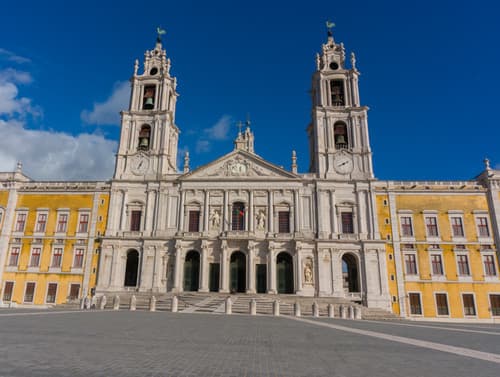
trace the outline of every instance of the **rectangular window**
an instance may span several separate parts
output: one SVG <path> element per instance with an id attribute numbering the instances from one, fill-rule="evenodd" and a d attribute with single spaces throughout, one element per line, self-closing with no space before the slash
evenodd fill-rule
<path id="1" fill-rule="evenodd" d="M 200 218 L 200 211 L 189 211 L 189 218 L 188 231 L 191 232 L 199 232 Z"/>
<path id="2" fill-rule="evenodd" d="M 478 230 L 479 237 L 489 237 L 489 233 L 488 222 L 486 217 L 477 217 L 476 220 L 476 222 Z"/>
<path id="3" fill-rule="evenodd" d="M 232 221 L 231 226 L 232 230 L 236 231 L 240 231 L 245 230 L 245 211 L 244 204 L 240 202 L 237 202 L 233 204 L 232 215 Z"/>
<path id="4" fill-rule="evenodd" d="M 48 286 L 47 292 L 46 303 L 55 303 L 56 299 L 57 288 L 57 284 L 55 283 L 49 283 Z"/>
<path id="5" fill-rule="evenodd" d="M 3 295 L 3 301 L 8 302 L 8 301 L 10 302 L 12 298 L 13 289 L 14 285 L 14 282 L 9 281 L 5 282 L 5 283 Z"/>
<path id="6" fill-rule="evenodd" d="M 417 275 L 417 268 L 416 255 L 414 254 L 406 254 L 404 255 L 405 259 L 406 273 L 408 275 Z"/>
<path id="7" fill-rule="evenodd" d="M 37 247 L 36 247 L 32 249 L 32 250 L 30 262 L 30 267 L 39 267 L 40 260 L 41 248 Z"/>
<path id="8" fill-rule="evenodd" d="M 9 266 L 17 266 L 18 264 L 20 249 L 19 247 L 12 247 L 11 250 L 9 261 Z"/>
<path id="9" fill-rule="evenodd" d="M 59 216 L 57 226 L 57 232 L 62 233 L 66 232 L 68 220 L 68 214 L 59 214 Z"/>
<path id="10" fill-rule="evenodd" d="M 435 217 L 427 217 L 425 218 L 427 233 L 428 237 L 438 237 L 438 231 L 437 222 L 437 218 Z"/>
<path id="11" fill-rule="evenodd" d="M 84 249 L 82 248 L 76 248 L 75 251 L 74 259 L 73 268 L 82 268 L 83 264 L 84 253 Z"/>
<path id="12" fill-rule="evenodd" d="M 132 212 L 131 210 L 130 229 L 132 231 L 140 231 L 141 219 L 141 213 L 143 213 L 139 210 L 133 210 Z"/>
<path id="13" fill-rule="evenodd" d="M 461 217 L 451 217 L 452 231 L 453 237 L 464 237 L 464 233 L 462 219 Z"/>
<path id="14" fill-rule="evenodd" d="M 440 254 L 431 254 L 431 258 L 432 272 L 433 275 L 443 275 L 443 269 L 442 258 Z"/>
<path id="15" fill-rule="evenodd" d="M 436 298 L 437 314 L 440 315 L 449 315 L 449 311 L 448 307 L 447 296 L 445 293 L 436 293 Z"/>
<path id="16" fill-rule="evenodd" d="M 35 231 L 36 232 L 42 233 L 45 232 L 47 220 L 47 214 L 43 213 L 44 214 L 38 214 L 37 222 L 36 226 Z"/>
<path id="17" fill-rule="evenodd" d="M 410 293 L 408 294 L 410 305 L 410 314 L 415 315 L 422 315 L 422 309 L 420 299 L 420 293 Z"/>
<path id="18" fill-rule="evenodd" d="M 354 232 L 353 220 L 353 216 L 352 212 L 343 212 L 341 213 L 342 233 L 345 234 L 353 234 Z"/>
<path id="19" fill-rule="evenodd" d="M 412 220 L 413 219 L 409 216 L 405 216 L 401 217 L 401 229 L 402 237 L 413 237 Z"/>
<path id="20" fill-rule="evenodd" d="M 80 216 L 78 230 L 79 233 L 86 233 L 88 232 L 89 214 L 80 214 Z"/>
<path id="21" fill-rule="evenodd" d="M 33 301 L 35 289 L 35 284 L 34 282 L 30 282 L 26 284 L 26 286 L 24 298 L 24 302 L 28 303 L 32 303 Z"/>
<path id="22" fill-rule="evenodd" d="M 485 275 L 488 276 L 496 276 L 496 271 L 495 260 L 494 255 L 484 255 L 483 258 Z"/>
<path id="23" fill-rule="evenodd" d="M 490 301 L 491 311 L 493 316 L 500 316 L 500 294 L 491 294 L 490 297 Z"/>
<path id="24" fill-rule="evenodd" d="M 16 232 L 23 232 L 25 227 L 26 219 L 26 214 L 24 213 L 18 213 L 17 218 L 15 229 Z"/>
<path id="25" fill-rule="evenodd" d="M 279 233 L 290 233 L 290 223 L 289 219 L 290 219 L 288 211 L 279 211 L 278 214 L 278 229 Z"/>
<path id="26" fill-rule="evenodd" d="M 472 316 L 476 315 L 476 311 L 474 301 L 474 295 L 472 294 L 463 294 L 462 297 L 463 297 L 464 313 L 467 316 Z"/>
<path id="27" fill-rule="evenodd" d="M 53 254 L 51 267 L 61 267 L 62 258 L 63 250 L 62 248 L 54 248 Z"/>
<path id="28" fill-rule="evenodd" d="M 331 80 L 330 82 L 331 98 L 332 106 L 344 106 L 345 103 L 344 98 L 344 84 L 343 80 Z"/>
<path id="29" fill-rule="evenodd" d="M 461 276 L 469 276 L 470 274 L 469 266 L 468 261 L 468 256 L 466 255 L 457 255 L 458 274 Z"/>
<path id="30" fill-rule="evenodd" d="M 71 284 L 70 286 L 70 290 L 69 299 L 71 300 L 75 300 L 79 298 L 80 284 Z"/>

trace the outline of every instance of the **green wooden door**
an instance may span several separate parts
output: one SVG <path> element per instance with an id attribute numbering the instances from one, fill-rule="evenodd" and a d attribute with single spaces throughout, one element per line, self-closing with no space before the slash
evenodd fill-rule
<path id="1" fill-rule="evenodd" d="M 197 291 L 199 287 L 199 267 L 200 261 L 199 254 L 195 251 L 190 251 L 186 256 L 184 267 L 184 291 Z"/>
<path id="2" fill-rule="evenodd" d="M 231 292 L 246 292 L 246 256 L 241 252 L 235 252 L 231 255 L 230 270 L 230 288 Z"/>
<path id="3" fill-rule="evenodd" d="M 257 293 L 266 293 L 267 289 L 267 265 L 265 264 L 256 264 L 256 289 Z"/>
<path id="4" fill-rule="evenodd" d="M 277 287 L 278 293 L 282 293 L 287 294 L 293 293 L 293 265 L 292 258 L 289 254 L 285 253 L 280 253 L 277 258 Z"/>
<path id="5" fill-rule="evenodd" d="M 210 263 L 209 268 L 209 290 L 212 292 L 218 292 L 219 290 L 220 269 L 220 264 L 218 263 Z"/>

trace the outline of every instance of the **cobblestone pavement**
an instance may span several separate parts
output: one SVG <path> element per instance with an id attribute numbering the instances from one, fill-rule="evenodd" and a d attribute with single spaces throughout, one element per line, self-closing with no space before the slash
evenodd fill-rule
<path id="1" fill-rule="evenodd" d="M 6 316 L 16 311 L 0 311 L 0 376 L 246 376 L 336 376 L 341 377 L 376 376 L 470 376 L 487 377 L 500 375 L 500 364 L 471 357 L 458 355 L 321 326 L 316 323 L 302 322 L 282 317 L 169 313 L 165 312 L 93 311 L 71 313 L 46 311 L 31 315 Z M 499 326 L 477 327 L 478 332 L 471 333 L 444 329 L 435 329 L 383 323 L 337 320 L 314 320 L 319 322 L 357 329 L 362 329 L 446 344 L 451 344 L 498 354 Z M 475 330 L 475 326 L 443 325 L 453 328 Z M 439 340 L 430 336 L 440 332 Z M 483 338 L 485 347 L 477 347 Z"/>

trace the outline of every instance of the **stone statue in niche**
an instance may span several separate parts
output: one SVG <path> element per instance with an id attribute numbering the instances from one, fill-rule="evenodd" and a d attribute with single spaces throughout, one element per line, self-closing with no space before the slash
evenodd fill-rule
<path id="1" fill-rule="evenodd" d="M 313 270 L 312 261 L 309 259 L 307 259 L 304 268 L 304 283 L 307 284 L 313 284 Z"/>
<path id="2" fill-rule="evenodd" d="M 211 223 L 211 227 L 214 229 L 219 229 L 220 225 L 220 214 L 218 210 L 211 209 L 210 215 L 209 219 Z"/>
<path id="3" fill-rule="evenodd" d="M 257 229 L 260 230 L 265 230 L 265 226 L 266 216 L 264 211 L 262 210 L 260 210 L 257 215 Z"/>

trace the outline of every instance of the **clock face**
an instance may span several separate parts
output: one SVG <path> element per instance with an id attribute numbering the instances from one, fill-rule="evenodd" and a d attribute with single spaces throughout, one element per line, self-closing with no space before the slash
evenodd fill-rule
<path id="1" fill-rule="evenodd" d="M 353 161 L 351 157 L 346 155 L 338 155 L 334 160 L 334 168 L 338 173 L 343 174 L 347 174 L 352 172 L 353 168 Z"/>
<path id="2" fill-rule="evenodd" d="M 131 166 L 132 172 L 133 173 L 137 175 L 141 175 L 145 174 L 148 170 L 149 166 L 149 159 L 144 156 L 133 158 Z"/>

